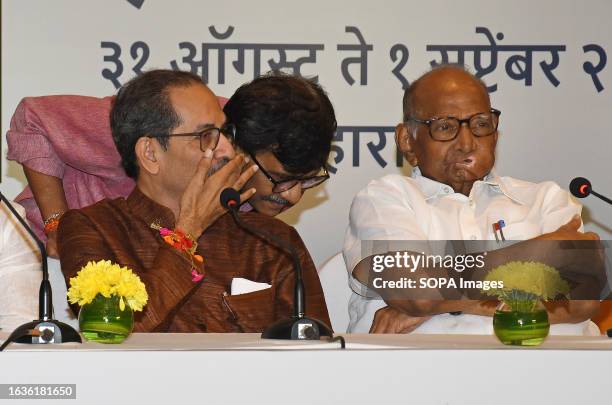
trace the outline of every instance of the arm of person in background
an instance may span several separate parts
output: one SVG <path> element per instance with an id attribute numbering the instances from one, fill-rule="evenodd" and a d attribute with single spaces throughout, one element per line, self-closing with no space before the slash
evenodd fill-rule
<path id="1" fill-rule="evenodd" d="M 9 333 L 15 328 L 20 325 L 38 318 L 38 294 L 42 278 L 41 262 L 37 251 L 37 247 L 9 210 L 2 202 L 0 212 L 0 328 Z M 25 211 L 19 204 L 13 203 L 13 207 L 24 217 Z"/>
<path id="2" fill-rule="evenodd" d="M 65 96 L 25 97 L 19 104 L 12 118 L 10 128 L 7 133 L 8 159 L 17 161 L 22 165 L 30 187 L 31 196 L 26 189 L 17 199 L 26 200 L 33 197 L 40 212 L 41 221 L 34 205 L 24 201 L 24 205 L 29 208 L 27 216 L 40 237 L 44 239 L 42 222 L 55 214 L 60 215 L 68 209 L 81 207 L 81 199 L 75 198 L 73 202 L 68 201 L 64 189 L 64 176 L 66 170 L 79 171 L 83 177 L 114 179 L 125 176 L 120 168 L 118 155 L 114 150 L 108 119 L 112 97 L 100 98 L 80 96 Z M 56 231 L 49 233 L 47 249 L 50 256 L 57 257 L 56 240 Z"/>
<path id="3" fill-rule="evenodd" d="M 23 165 L 24 172 L 37 204 L 41 213 L 42 218 L 49 218 L 58 213 L 64 213 L 69 209 L 63 187 L 62 179 L 54 176 L 44 174 L 31 169 Z M 59 258 L 59 254 L 57 250 L 57 226 L 55 228 L 46 233 L 47 239 L 46 249 L 49 256 L 55 258 Z"/>

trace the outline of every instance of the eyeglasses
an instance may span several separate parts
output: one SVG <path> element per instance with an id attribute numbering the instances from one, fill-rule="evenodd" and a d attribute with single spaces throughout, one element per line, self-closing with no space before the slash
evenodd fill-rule
<path id="1" fill-rule="evenodd" d="M 214 150 L 218 145 L 220 138 L 220 134 L 222 133 L 231 140 L 233 140 L 235 133 L 235 126 L 232 124 L 224 124 L 222 128 L 210 127 L 197 132 L 188 133 L 170 134 L 166 135 L 166 137 L 199 137 L 200 141 L 200 148 L 202 152 L 206 151 L 208 149 Z M 151 136 L 155 138 L 160 138 L 163 136 Z"/>
<path id="2" fill-rule="evenodd" d="M 473 135 L 477 137 L 483 137 L 491 135 L 497 130 L 501 111 L 492 108 L 489 112 L 475 114 L 472 116 L 464 119 L 460 119 L 453 117 L 435 118 L 427 120 L 422 120 L 414 118 L 408 118 L 407 121 L 411 121 L 426 125 L 428 126 L 431 138 L 437 141 L 445 142 L 454 140 L 457 137 L 462 124 L 467 123 Z"/>
<path id="3" fill-rule="evenodd" d="M 322 168 L 323 174 L 302 178 L 292 178 L 281 180 L 275 180 L 263 167 L 257 160 L 253 154 L 250 155 L 252 159 L 259 169 L 273 185 L 272 193 L 281 193 L 291 189 L 299 183 L 301 184 L 301 189 L 308 189 L 319 185 L 329 179 L 329 173 L 325 167 Z"/>

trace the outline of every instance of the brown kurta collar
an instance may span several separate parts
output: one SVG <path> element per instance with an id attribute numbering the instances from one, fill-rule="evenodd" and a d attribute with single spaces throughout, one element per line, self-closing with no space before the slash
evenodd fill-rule
<path id="1" fill-rule="evenodd" d="M 161 226 L 171 229 L 175 228 L 175 220 L 174 213 L 168 208 L 157 203 L 148 197 L 136 186 L 127 199 L 127 203 L 133 215 L 141 219 L 148 225 L 155 223 Z"/>

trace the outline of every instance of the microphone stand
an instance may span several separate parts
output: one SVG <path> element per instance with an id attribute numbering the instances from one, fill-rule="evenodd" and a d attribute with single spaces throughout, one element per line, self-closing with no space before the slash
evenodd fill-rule
<path id="1" fill-rule="evenodd" d="M 607 203 L 610 204 L 612 204 L 612 200 L 603 195 L 598 193 L 593 190 L 590 190 L 590 193 Z"/>
<path id="2" fill-rule="evenodd" d="M 16 328 L 0 347 L 0 352 L 12 342 L 36 344 L 75 342 L 81 343 L 82 339 L 77 331 L 69 325 L 53 319 L 52 288 L 49 279 L 46 248 L 43 243 L 35 234 L 28 224 L 14 208 L 5 196 L 0 191 L 0 198 L 10 211 L 36 243 L 41 253 L 41 257 L 43 277 L 39 292 L 39 319 L 22 325 Z"/>
<path id="3" fill-rule="evenodd" d="M 285 241 L 276 236 L 251 226 L 240 219 L 237 210 L 240 198 L 239 194 L 236 190 L 230 189 L 225 189 L 221 194 L 221 202 L 222 206 L 228 209 L 234 220 L 237 225 L 254 235 L 262 238 L 269 243 L 289 253 L 292 258 L 295 273 L 294 302 L 294 309 L 292 318 L 279 321 L 265 329 L 261 336 L 262 338 L 267 339 L 304 340 L 319 340 L 321 336 L 333 337 L 333 331 L 321 321 L 305 316 L 305 297 L 301 263 L 297 252 L 293 246 Z"/>

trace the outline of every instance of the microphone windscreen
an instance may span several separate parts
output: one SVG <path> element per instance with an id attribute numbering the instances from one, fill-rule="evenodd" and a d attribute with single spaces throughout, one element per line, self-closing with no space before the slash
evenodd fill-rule
<path id="1" fill-rule="evenodd" d="M 223 207 L 230 210 L 230 204 L 237 207 L 240 203 L 240 194 L 234 189 L 228 187 L 221 192 L 220 197 L 220 202 Z"/>
<path id="2" fill-rule="evenodd" d="M 589 180 L 585 178 L 581 177 L 575 177 L 570 183 L 569 187 L 570 191 L 575 197 L 580 198 L 585 198 L 590 194 L 591 190 L 591 184 Z"/>

